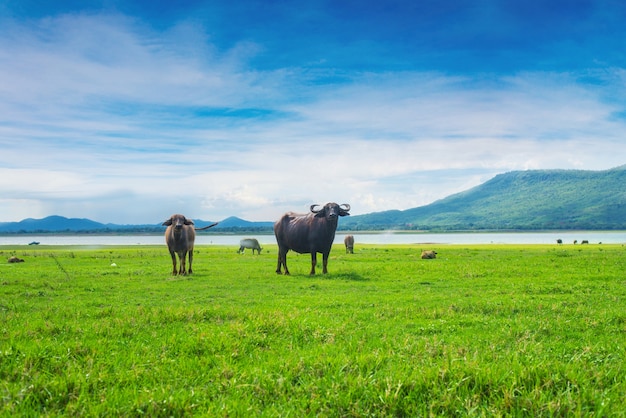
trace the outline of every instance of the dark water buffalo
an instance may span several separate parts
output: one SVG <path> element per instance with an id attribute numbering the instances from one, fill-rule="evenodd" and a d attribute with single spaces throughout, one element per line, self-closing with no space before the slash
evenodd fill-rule
<path id="1" fill-rule="evenodd" d="M 344 242 L 346 249 L 346 253 L 348 253 L 353 254 L 354 244 L 354 239 L 353 235 L 348 235 L 344 237 Z"/>
<path id="2" fill-rule="evenodd" d="M 173 267 L 173 275 L 179 274 L 184 275 L 192 273 L 193 251 L 195 239 L 195 231 L 208 229 L 218 224 L 217 223 L 201 228 L 193 228 L 193 221 L 180 214 L 174 214 L 166 221 L 162 225 L 167 227 L 165 234 L 165 239 L 172 259 Z M 176 255 L 177 253 L 180 261 L 180 268 L 177 272 L 177 266 Z M 189 267 L 188 272 L 186 269 L 186 257 L 188 253 Z"/>
<path id="3" fill-rule="evenodd" d="M 322 253 L 323 259 L 323 274 L 327 273 L 328 258 L 335 235 L 339 216 L 349 216 L 350 205 L 344 204 L 328 203 L 319 209 L 315 209 L 320 205 L 315 204 L 310 206 L 310 214 L 297 214 L 290 212 L 282 216 L 274 225 L 274 231 L 278 245 L 278 263 L 276 273 L 282 274 L 281 269 L 284 265 L 284 274 L 290 274 L 287 267 L 286 258 L 287 253 L 290 249 L 300 254 L 311 253 L 311 269 L 310 274 L 314 276 L 317 259 L 317 252 Z"/>
<path id="4" fill-rule="evenodd" d="M 244 253 L 245 249 L 252 249 L 252 250 L 253 255 L 255 250 L 257 251 L 257 255 L 260 254 L 260 253 L 262 249 L 257 239 L 251 238 L 247 238 L 240 240 L 240 247 L 238 251 L 238 253 Z"/>

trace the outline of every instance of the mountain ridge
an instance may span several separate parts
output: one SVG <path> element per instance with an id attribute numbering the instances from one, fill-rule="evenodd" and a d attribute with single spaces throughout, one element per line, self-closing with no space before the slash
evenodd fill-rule
<path id="1" fill-rule="evenodd" d="M 607 230 L 626 229 L 626 165 L 602 171 L 568 170 L 538 170 L 516 171 L 499 174 L 486 182 L 465 191 L 454 194 L 425 206 L 399 211 L 389 211 L 355 217 L 345 222 L 351 229 L 370 229 L 376 225 L 385 225 L 390 229 L 461 230 L 534 230 L 559 229 L 592 229 Z"/>
<path id="2" fill-rule="evenodd" d="M 428 205 L 404 210 L 391 210 L 342 218 L 339 224 L 340 230 L 428 230 L 432 231 L 473 230 L 551 230 L 566 229 L 626 230 L 626 164 L 603 171 L 573 170 L 558 169 L 515 171 L 499 174 L 482 184 L 436 201 Z M 153 224 L 131 225 L 104 224 L 84 218 L 69 218 L 53 215 L 40 219 L 28 218 L 18 222 L 0 222 L 0 233 L 157 233 L 165 230 L 161 223 Z M 213 233 L 272 232 L 273 221 L 252 222 L 231 215 L 209 231 Z M 197 228 L 209 225 L 214 221 L 194 220 Z"/>
<path id="3" fill-rule="evenodd" d="M 128 224 L 124 225 L 109 223 L 106 224 L 84 218 L 68 218 L 57 215 L 52 215 L 39 219 L 27 218 L 21 221 L 15 222 L 0 222 L 0 233 L 120 233 L 124 232 L 131 233 L 152 233 L 162 232 L 166 229 L 161 223 L 151 224 Z M 205 232 L 209 232 L 213 230 L 219 230 L 219 232 L 233 232 L 239 230 L 247 230 L 252 231 L 266 229 L 271 229 L 273 222 L 256 222 L 244 220 L 235 216 L 231 216 L 219 222 L 217 226 Z M 196 220 L 194 218 L 194 223 L 197 228 L 201 228 L 214 223 L 214 221 Z"/>

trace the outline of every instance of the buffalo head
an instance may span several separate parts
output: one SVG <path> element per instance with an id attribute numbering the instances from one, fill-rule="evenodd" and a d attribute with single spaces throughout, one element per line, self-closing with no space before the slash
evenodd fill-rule
<path id="1" fill-rule="evenodd" d="M 319 209 L 315 208 L 321 205 L 317 204 L 313 204 L 310 208 L 310 211 L 315 214 L 315 217 L 324 217 L 329 220 L 336 220 L 340 216 L 349 216 L 350 204 L 344 204 L 340 205 L 331 202 L 326 204 Z"/>
<path id="2" fill-rule="evenodd" d="M 184 225 L 194 225 L 194 222 L 192 220 L 188 219 L 183 215 L 179 214 L 174 214 L 166 221 L 161 225 L 166 226 L 173 226 L 176 230 L 180 230 L 183 226 Z"/>

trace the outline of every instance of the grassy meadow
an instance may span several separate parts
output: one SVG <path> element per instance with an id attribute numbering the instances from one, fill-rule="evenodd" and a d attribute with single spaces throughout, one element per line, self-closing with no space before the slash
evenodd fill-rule
<path id="1" fill-rule="evenodd" d="M 276 275 L 276 246 L 267 246 L 261 255 L 237 254 L 234 246 L 196 246 L 193 276 L 173 276 L 166 246 L 103 247 L 0 247 L 0 416 L 295 416 L 599 416 L 626 416 L 626 247 L 619 245 L 441 245 L 360 245 L 357 241 L 354 255 L 337 245 L 331 254 L 328 275 L 309 276 L 310 255 L 287 254 L 291 276 Z M 436 249 L 438 259 L 421 260 L 421 249 Z M 5 263 L 12 254 L 26 260 L 22 263 Z"/>

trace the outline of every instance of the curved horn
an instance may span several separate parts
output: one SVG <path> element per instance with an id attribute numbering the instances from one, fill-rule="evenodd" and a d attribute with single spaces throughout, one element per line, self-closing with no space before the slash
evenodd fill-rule
<path id="1" fill-rule="evenodd" d="M 350 207 L 351 208 L 349 204 L 341 204 L 340 206 L 343 210 L 348 211 L 350 211 Z"/>
<path id="2" fill-rule="evenodd" d="M 319 213 L 321 210 L 322 209 L 316 210 L 313 209 L 317 206 L 321 206 L 318 204 L 314 204 L 310 206 L 310 211 L 313 213 Z"/>

